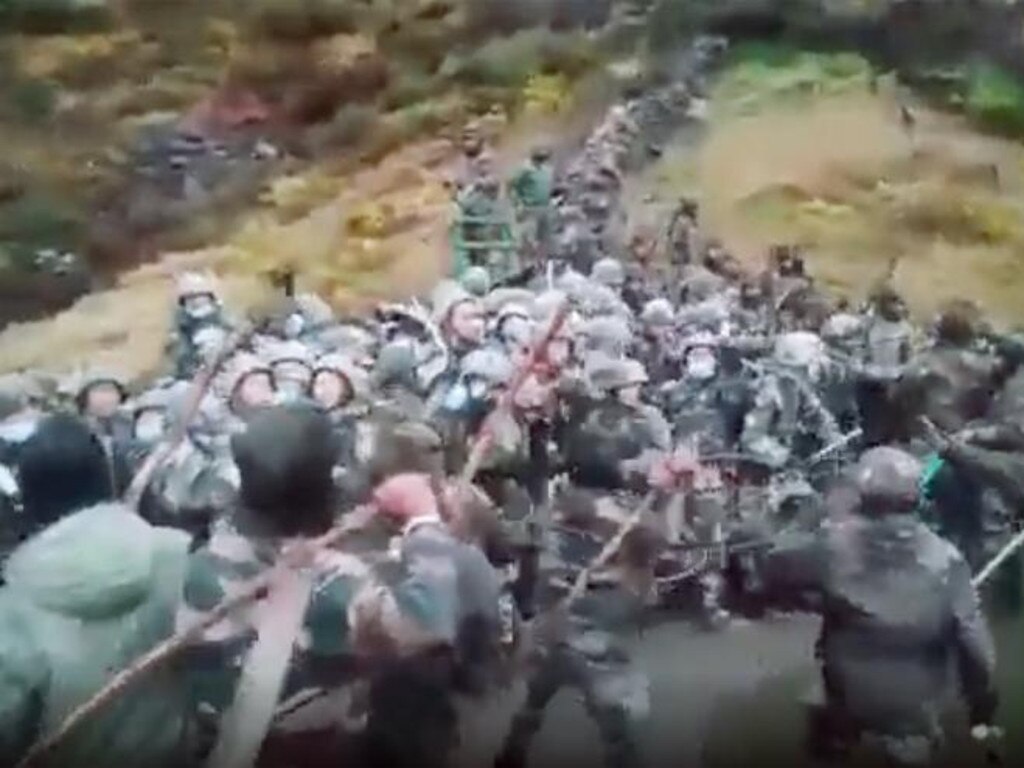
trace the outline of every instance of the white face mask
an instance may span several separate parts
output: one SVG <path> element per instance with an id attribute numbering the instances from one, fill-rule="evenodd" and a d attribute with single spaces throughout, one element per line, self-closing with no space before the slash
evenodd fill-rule
<path id="1" fill-rule="evenodd" d="M 161 409 L 146 409 L 138 414 L 135 421 L 134 434 L 136 439 L 148 444 L 154 443 L 162 437 L 165 431 L 166 421 L 165 412 Z"/>
<path id="2" fill-rule="evenodd" d="M 714 377 L 717 372 L 717 360 L 713 354 L 707 351 L 695 351 L 688 355 L 686 363 L 686 374 L 688 378 L 699 381 L 706 381 Z"/>

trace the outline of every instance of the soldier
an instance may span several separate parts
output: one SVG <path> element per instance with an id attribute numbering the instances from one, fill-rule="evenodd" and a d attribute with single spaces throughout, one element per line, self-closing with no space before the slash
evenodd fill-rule
<path id="1" fill-rule="evenodd" d="M 472 266 L 465 271 L 460 280 L 461 285 L 471 296 L 481 299 L 485 297 L 491 289 L 491 277 L 486 268 L 479 266 Z"/>
<path id="2" fill-rule="evenodd" d="M 641 335 L 636 356 L 646 367 L 656 385 L 679 378 L 680 364 L 675 333 L 675 313 L 671 304 L 667 299 L 659 298 L 646 302 L 640 313 Z"/>
<path id="3" fill-rule="evenodd" d="M 113 484 L 118 495 L 124 491 L 131 479 L 128 458 L 132 437 L 130 420 L 121 409 L 127 398 L 127 390 L 123 381 L 115 374 L 105 371 L 93 370 L 83 375 L 79 380 L 74 396 L 76 408 L 100 439 L 106 450 Z"/>
<path id="4" fill-rule="evenodd" d="M 619 294 L 625 284 L 626 277 L 624 268 L 619 260 L 612 258 L 603 258 L 594 264 L 590 274 L 591 280 L 597 284 L 603 286 L 612 290 Z"/>
<path id="5" fill-rule="evenodd" d="M 310 400 L 310 389 L 312 382 L 315 357 L 313 350 L 302 342 L 292 340 L 265 343 L 258 348 L 259 356 L 265 360 L 272 373 L 276 399 L 278 404 Z"/>
<path id="6" fill-rule="evenodd" d="M 564 451 L 571 478 L 582 487 L 612 490 L 630 487 L 641 481 L 653 455 L 670 449 L 672 444 L 671 429 L 658 409 L 641 401 L 641 389 L 649 380 L 643 366 L 633 360 L 608 360 L 598 362 L 590 375 L 592 386 L 603 398 L 569 417 L 565 441 Z"/>
<path id="7" fill-rule="evenodd" d="M 99 439 L 82 420 L 68 414 L 55 414 L 42 419 L 37 428 L 21 447 L 15 464 L 22 509 L 17 518 L 17 531 L 22 538 L 43 528 L 78 510 L 110 501 L 115 497 L 106 451 Z"/>
<path id="8" fill-rule="evenodd" d="M 479 347 L 484 340 L 486 329 L 485 314 L 481 302 L 467 293 L 458 284 L 447 282 L 441 284 L 435 290 L 433 298 L 434 318 L 445 340 L 456 359 Z"/>
<path id="9" fill-rule="evenodd" d="M 672 265 L 679 266 L 694 263 L 699 256 L 700 248 L 698 228 L 699 204 L 695 200 L 685 197 L 680 199 L 679 203 L 670 221 L 668 238 Z"/>
<path id="10" fill-rule="evenodd" d="M 666 393 L 666 411 L 672 421 L 674 437 L 677 443 L 688 443 L 696 439 L 701 454 L 723 453 L 732 450 L 739 437 L 736 427 L 736 414 L 728 407 L 733 404 L 728 401 L 718 386 L 719 364 L 717 342 L 710 337 L 695 336 L 686 341 L 683 364 L 683 375 Z"/>
<path id="11" fill-rule="evenodd" d="M 778 469 L 809 456 L 814 452 L 839 441 L 842 437 L 835 419 L 826 409 L 814 389 L 824 368 L 824 347 L 819 337 L 808 332 L 791 332 L 776 339 L 772 365 L 760 383 L 752 408 L 745 418 L 741 442 L 745 450 L 767 466 Z"/>
<path id="12" fill-rule="evenodd" d="M 168 345 L 168 350 L 174 362 L 175 378 L 191 378 L 196 374 L 203 363 L 203 355 L 197 336 L 201 330 L 215 330 L 222 333 L 230 328 L 223 315 L 222 306 L 212 279 L 206 275 L 190 272 L 182 275 L 178 280 L 174 330 Z"/>
<path id="13" fill-rule="evenodd" d="M 510 195 L 516 207 L 520 227 L 524 228 L 528 250 L 533 253 L 533 260 L 542 262 L 548 255 L 550 232 L 549 208 L 551 204 L 554 182 L 554 173 L 551 164 L 551 151 L 545 147 L 535 147 L 532 152 L 529 163 L 514 175 L 509 184 Z"/>
<path id="14" fill-rule="evenodd" d="M 399 535 L 400 564 L 410 569 L 417 569 L 421 580 L 451 601 L 437 606 L 434 614 L 436 644 L 382 666 L 370 683 L 368 720 L 365 735 L 367 768 L 410 768 L 448 765 L 457 740 L 457 719 L 452 697 L 461 661 L 469 656 L 480 662 L 481 645 L 498 648 L 501 622 L 498 610 L 501 582 L 481 551 L 456 539 L 441 518 L 439 503 L 428 475 L 406 474 L 393 476 L 373 492 L 377 511 Z"/>
<path id="15" fill-rule="evenodd" d="M 462 239 L 468 250 L 470 264 L 487 268 L 493 280 L 500 281 L 518 273 L 519 267 L 514 251 L 511 227 L 511 218 L 501 197 L 501 187 L 496 177 L 489 174 L 480 178 L 460 194 L 458 201 L 461 217 L 466 220 L 462 225 Z"/>
<path id="16" fill-rule="evenodd" d="M 371 372 L 370 381 L 373 391 L 380 397 L 374 408 L 393 412 L 403 419 L 415 419 L 420 417 L 424 410 L 423 387 L 418 377 L 415 352 L 411 344 L 401 341 L 394 341 L 382 346 Z"/>
<path id="17" fill-rule="evenodd" d="M 495 764 L 496 768 L 521 768 L 526 765 L 530 742 L 540 727 L 547 704 L 564 686 L 580 691 L 589 714 L 597 724 L 605 752 L 605 764 L 614 768 L 627 768 L 641 763 L 634 725 L 647 716 L 649 708 L 649 684 L 645 675 L 632 665 L 624 640 L 638 629 L 645 605 L 649 603 L 653 581 L 653 570 L 659 548 L 659 540 L 650 527 L 639 527 L 626 536 L 610 570 L 592 579 L 586 595 L 564 608 L 560 604 L 582 569 L 594 561 L 611 532 L 603 528 L 592 504 L 585 502 L 560 505 L 560 516 L 550 535 L 551 547 L 542 554 L 539 603 L 544 611 L 539 615 L 533 668 L 527 681 L 526 700 L 516 714 Z"/>
<path id="18" fill-rule="evenodd" d="M 929 765 L 942 735 L 938 714 L 949 685 L 948 672 L 955 666 L 975 734 L 982 737 L 990 728 L 995 712 L 994 649 L 966 563 L 956 548 L 930 531 L 916 516 L 921 465 L 915 458 L 893 448 L 880 447 L 863 454 L 855 470 L 861 505 L 854 515 L 832 519 L 819 534 L 794 534 L 790 540 L 780 540 L 768 560 L 769 578 L 792 589 L 812 590 L 823 595 L 823 625 L 819 646 L 826 702 L 812 724 L 812 747 L 830 761 L 846 753 L 859 741 L 876 744 L 894 765 Z"/>
<path id="19" fill-rule="evenodd" d="M 329 419 L 311 406 L 295 404 L 270 409 L 255 416 L 231 443 L 242 481 L 238 503 L 190 562 L 178 621 L 183 625 L 212 608 L 245 581 L 275 564 L 287 546 L 326 532 L 336 520 L 335 489 L 331 476 L 338 457 Z M 352 682 L 359 673 L 429 649 L 451 647 L 455 641 L 453 613 L 458 607 L 455 578 L 449 579 L 431 552 L 403 548 L 401 559 L 375 568 L 369 558 L 332 550 L 316 555 L 316 584 L 293 655 L 281 704 L 323 686 L 331 693 Z M 246 649 L 254 642 L 258 608 L 239 611 L 207 631 L 192 652 L 190 682 L 197 724 L 208 739 L 217 731 L 219 716 L 232 701 Z M 277 719 L 264 745 L 265 754 L 288 755 L 290 764 L 328 764 L 345 744 L 339 740 L 338 711 L 329 705 L 321 717 L 293 715 Z"/>
<path id="20" fill-rule="evenodd" d="M 973 420 L 984 417 L 990 407 L 1001 367 L 997 357 L 974 349 L 977 338 L 977 308 L 965 302 L 954 302 L 940 314 L 935 327 L 936 338 L 934 346 L 914 359 L 904 372 L 898 395 L 903 403 L 913 406 L 913 414 L 923 414 L 946 432 L 957 432 Z"/>
<path id="21" fill-rule="evenodd" d="M 866 444 L 877 445 L 907 439 L 903 421 L 900 417 L 901 403 L 897 397 L 898 381 L 911 360 L 912 351 L 912 330 L 905 318 L 905 308 L 899 296 L 891 286 L 885 284 L 873 298 L 874 312 L 868 323 L 864 337 L 865 352 L 864 363 L 856 384 L 856 401 L 865 432 Z"/>
<path id="22" fill-rule="evenodd" d="M 221 395 L 231 413 L 240 419 L 246 419 L 253 411 L 274 405 L 276 397 L 273 372 L 270 366 L 259 357 L 250 353 L 242 352 L 235 355 L 217 383 L 221 386 Z"/>

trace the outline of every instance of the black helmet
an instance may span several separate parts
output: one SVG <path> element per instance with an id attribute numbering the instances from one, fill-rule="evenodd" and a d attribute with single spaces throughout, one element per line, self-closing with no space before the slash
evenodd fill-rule
<path id="1" fill-rule="evenodd" d="M 869 512 L 908 512 L 913 510 L 918 500 L 923 467 L 918 459 L 899 449 L 884 446 L 871 449 L 862 455 L 856 467 L 855 479 L 865 509 Z"/>

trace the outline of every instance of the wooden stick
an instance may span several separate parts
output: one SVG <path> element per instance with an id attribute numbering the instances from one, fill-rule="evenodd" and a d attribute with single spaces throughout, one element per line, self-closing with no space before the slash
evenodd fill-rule
<path id="1" fill-rule="evenodd" d="M 219 370 L 238 347 L 245 343 L 255 331 L 255 326 L 226 338 L 215 358 L 203 366 L 191 383 L 184 406 L 167 439 L 151 452 L 133 478 L 124 496 L 124 503 L 133 509 L 137 508 L 148 485 L 156 471 L 166 462 L 186 437 L 188 427 L 194 419 L 204 398 L 212 384 Z"/>

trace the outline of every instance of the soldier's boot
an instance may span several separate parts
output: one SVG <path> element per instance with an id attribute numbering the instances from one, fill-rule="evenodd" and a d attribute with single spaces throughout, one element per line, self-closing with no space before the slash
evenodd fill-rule
<path id="1" fill-rule="evenodd" d="M 805 748 L 814 765 L 831 765 L 843 763 L 849 759 L 857 737 L 845 719 L 825 705 L 813 705 L 807 709 L 807 726 Z"/>
<path id="2" fill-rule="evenodd" d="M 511 726 L 501 749 L 494 762 L 494 768 L 525 768 L 529 750 L 532 740 L 541 727 L 545 708 L 560 687 L 559 682 L 550 671 L 542 667 L 528 683 L 527 697 L 522 707 L 513 718 Z"/>
<path id="3" fill-rule="evenodd" d="M 640 754 L 633 730 L 633 725 L 628 712 L 622 706 L 610 706 L 601 708 L 593 714 L 598 726 L 604 746 L 606 768 L 638 768 L 641 764 Z"/>
<path id="4" fill-rule="evenodd" d="M 725 586 L 725 580 L 719 571 L 710 571 L 700 578 L 701 600 L 701 620 L 706 629 L 716 631 L 724 629 L 731 622 L 731 615 L 721 604 Z"/>

